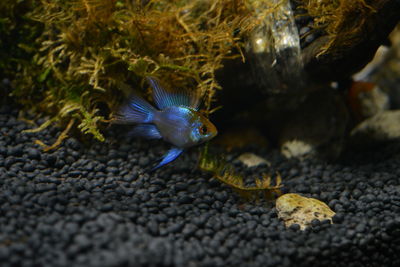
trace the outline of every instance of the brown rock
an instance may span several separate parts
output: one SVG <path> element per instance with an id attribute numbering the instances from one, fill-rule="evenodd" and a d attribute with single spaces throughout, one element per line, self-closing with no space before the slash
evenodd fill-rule
<path id="1" fill-rule="evenodd" d="M 303 197 L 297 194 L 289 193 L 279 197 L 276 202 L 276 208 L 278 212 L 278 217 L 282 219 L 285 223 L 286 227 L 289 227 L 293 224 L 299 224 L 302 231 L 303 230 L 310 225 L 312 220 L 317 219 L 321 221 L 328 219 L 332 222 L 332 218 L 335 214 L 326 204 L 316 199 L 312 198 Z"/>

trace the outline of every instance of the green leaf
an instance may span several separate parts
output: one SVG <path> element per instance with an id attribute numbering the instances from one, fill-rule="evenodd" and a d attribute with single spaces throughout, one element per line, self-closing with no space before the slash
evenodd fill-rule
<path id="1" fill-rule="evenodd" d="M 51 71 L 51 68 L 50 67 L 48 68 L 40 74 L 38 78 L 37 79 L 38 82 L 43 83 L 47 78 Z"/>

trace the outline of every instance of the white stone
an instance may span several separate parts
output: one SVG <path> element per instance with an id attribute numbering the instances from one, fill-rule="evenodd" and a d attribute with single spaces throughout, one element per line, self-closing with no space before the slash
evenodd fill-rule
<path id="1" fill-rule="evenodd" d="M 238 160 L 248 167 L 253 167 L 261 165 L 266 165 L 270 166 L 270 163 L 266 160 L 252 153 L 244 153 L 238 157 Z"/>

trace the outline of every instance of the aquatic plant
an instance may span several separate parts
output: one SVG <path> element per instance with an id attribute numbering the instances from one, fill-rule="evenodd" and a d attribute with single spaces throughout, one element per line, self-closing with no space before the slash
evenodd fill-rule
<path id="1" fill-rule="evenodd" d="M 9 24 L 16 25 L 19 20 L 23 19 L 25 29 L 34 31 L 33 24 L 40 28 L 39 34 L 30 33 L 34 37 L 18 40 L 14 45 L 30 52 L 22 60 L 18 53 L 12 53 L 8 58 L 18 64 L 11 66 L 3 66 L 8 71 L 1 76 L 12 78 L 14 88 L 13 97 L 27 108 L 51 116 L 39 130 L 55 122 L 63 122 L 78 128 L 85 134 L 90 134 L 99 140 L 105 140 L 99 129 L 102 123 L 107 121 L 108 116 L 128 93 L 124 84 L 140 89 L 144 77 L 150 75 L 157 77 L 170 87 L 191 88 L 198 91 L 204 99 L 206 112 L 211 109 L 215 91 L 221 89 L 215 78 L 215 71 L 222 67 L 222 60 L 230 58 L 241 57 L 241 36 L 246 27 L 248 12 L 243 1 L 189 1 L 185 0 L 175 1 L 84 0 L 68 1 L 61 0 L 19 1 L 6 0 L 2 2 L 1 10 L 11 10 L 0 23 L 3 29 L 10 28 Z M 11 39 L 19 33 L 4 31 Z M 21 70 L 15 73 L 15 68 Z"/>
<path id="2" fill-rule="evenodd" d="M 212 173 L 214 178 L 229 186 L 243 198 L 248 201 L 253 200 L 257 201 L 261 199 L 271 200 L 282 194 L 280 190 L 282 179 L 279 173 L 276 174 L 276 178 L 272 181 L 271 175 L 265 174 L 260 178 L 254 179 L 255 185 L 253 186 L 246 186 L 244 180 L 245 180 L 243 176 L 235 171 L 234 167 L 225 161 L 222 156 L 209 153 L 207 144 L 201 151 L 199 158 L 199 169 Z"/>
<path id="3" fill-rule="evenodd" d="M 39 114 L 49 115 L 48 121 L 34 130 L 40 130 L 54 123 L 60 123 L 69 130 L 58 137 L 56 144 L 61 143 L 71 130 L 77 129 L 100 140 L 105 140 L 100 128 L 105 125 L 116 106 L 129 94 L 129 86 L 138 89 L 144 87 L 143 78 L 149 75 L 159 78 L 166 86 L 197 90 L 204 100 L 206 112 L 211 112 L 216 91 L 221 88 L 215 77 L 216 71 L 222 68 L 225 60 L 235 58 L 246 59 L 242 51 L 246 38 L 256 26 L 265 23 L 265 17 L 286 1 L 222 0 L 209 1 L 169 0 L 152 1 L 134 0 L 3 0 L 0 4 L 0 57 L 0 77 L 11 79 L 13 87 L 12 96 L 22 106 Z M 341 44 L 354 41 L 368 15 L 373 13 L 374 9 L 369 7 L 371 1 L 365 0 L 346 1 L 342 0 L 294 0 L 302 3 L 306 13 L 313 17 L 315 27 L 323 28 L 332 38 L 318 53 L 325 53 L 337 43 Z M 50 144 L 46 149 L 57 148 Z"/>
<path id="4" fill-rule="evenodd" d="M 354 1 L 340 0 L 294 0 L 301 3 L 300 8 L 304 9 L 308 15 L 312 17 L 314 22 L 313 27 L 324 31 L 327 35 L 329 39 L 325 45 L 321 49 L 319 55 L 326 53 L 330 49 L 334 49 L 339 46 L 341 47 L 354 44 L 358 42 L 362 39 L 364 28 L 370 18 L 371 15 L 375 13 L 377 8 L 387 1 L 353 0 Z"/>

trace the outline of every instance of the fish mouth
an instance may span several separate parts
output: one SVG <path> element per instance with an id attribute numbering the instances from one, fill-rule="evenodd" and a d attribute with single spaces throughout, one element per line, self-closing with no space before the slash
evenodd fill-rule
<path id="1" fill-rule="evenodd" d="M 215 133 L 214 131 L 211 137 L 212 138 L 216 137 L 218 134 L 218 132 L 215 128 Z"/>
<path id="2" fill-rule="evenodd" d="M 217 137 L 218 131 L 214 124 L 210 123 L 210 135 L 209 139 L 211 139 L 215 137 L 216 135 Z"/>
<path id="3" fill-rule="evenodd" d="M 202 141 L 201 139 L 201 143 L 207 142 L 214 138 L 218 133 L 219 132 L 215 131 L 213 132 L 212 132 L 205 136 L 205 137 Z"/>
<path id="4" fill-rule="evenodd" d="M 211 132 L 207 138 L 207 142 L 208 141 L 212 139 L 217 136 L 218 132 L 216 129 L 214 132 L 213 130 L 212 134 Z"/>
<path id="5" fill-rule="evenodd" d="M 218 132 L 213 132 L 209 134 L 206 136 L 206 141 L 209 141 L 215 137 L 216 137 L 217 133 Z"/>

